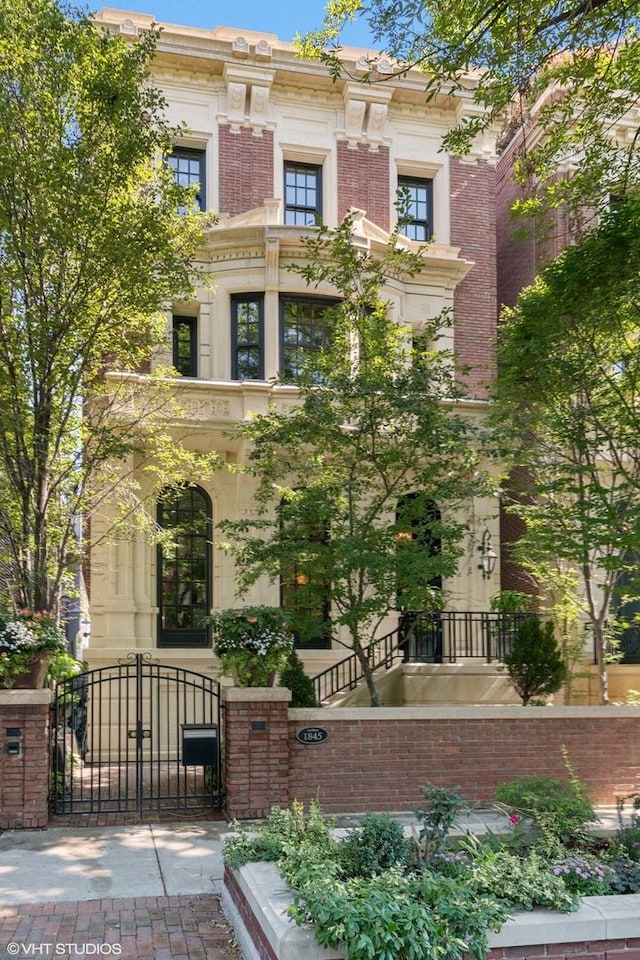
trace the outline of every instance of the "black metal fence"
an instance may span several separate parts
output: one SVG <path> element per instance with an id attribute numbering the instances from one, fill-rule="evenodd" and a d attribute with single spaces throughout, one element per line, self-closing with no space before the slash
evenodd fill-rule
<path id="1" fill-rule="evenodd" d="M 450 663 L 469 661 L 489 663 L 502 662 L 511 645 L 518 626 L 530 614 L 489 612 L 438 612 L 407 612 L 402 618 L 398 629 L 372 642 L 366 649 L 367 660 L 373 670 L 386 669 L 401 660 L 408 663 Z M 339 692 L 354 689 L 364 677 L 362 663 L 354 653 L 313 678 L 318 702 L 326 701 Z"/>
<path id="2" fill-rule="evenodd" d="M 57 685 L 52 712 L 52 754 L 51 805 L 56 814 L 155 814 L 179 811 L 191 814 L 220 807 L 222 798 L 221 765 L 221 715 L 218 683 L 208 677 L 170 665 L 153 662 L 148 655 L 129 656 L 126 661 L 69 678 Z"/>

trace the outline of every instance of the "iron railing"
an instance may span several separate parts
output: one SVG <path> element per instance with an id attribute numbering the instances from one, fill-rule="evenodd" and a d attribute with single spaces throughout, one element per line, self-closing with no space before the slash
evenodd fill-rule
<path id="1" fill-rule="evenodd" d="M 390 633 L 373 641 L 365 650 L 368 661 L 374 671 L 388 669 L 400 659 L 410 663 L 454 663 L 460 661 L 502 662 L 511 645 L 516 628 L 530 614 L 489 612 L 457 612 L 439 611 L 407 613 L 402 617 L 399 627 Z M 324 702 L 340 692 L 354 689 L 364 677 L 363 665 L 354 653 L 313 678 L 317 701 Z"/>
<path id="2" fill-rule="evenodd" d="M 364 673 L 361 662 L 355 654 L 351 654 L 316 676 L 313 680 L 316 698 L 319 703 L 323 702 L 341 691 L 354 689 L 364 677 Z M 364 651 L 371 666 L 374 671 L 382 668 L 389 669 L 395 661 L 402 657 L 401 645 L 403 641 L 399 627 L 395 630 L 373 641 Z"/>

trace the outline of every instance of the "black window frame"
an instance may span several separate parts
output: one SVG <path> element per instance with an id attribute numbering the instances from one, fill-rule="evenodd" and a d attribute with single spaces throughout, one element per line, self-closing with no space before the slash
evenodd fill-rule
<path id="1" fill-rule="evenodd" d="M 178 145 L 173 148 L 170 154 L 167 155 L 167 161 L 174 172 L 174 179 L 177 179 L 180 172 L 179 168 L 171 163 L 171 159 L 184 160 L 191 164 L 195 160 L 198 164 L 198 180 L 193 179 L 190 170 L 187 175 L 189 180 L 188 186 L 190 186 L 197 182 L 199 186 L 195 199 L 198 208 L 202 211 L 206 211 L 206 152 L 205 148 L 183 147 Z"/>
<path id="2" fill-rule="evenodd" d="M 317 625 L 317 630 L 303 638 L 299 630 L 294 629 L 294 646 L 300 650 L 321 649 L 330 649 L 332 644 L 331 597 L 330 583 L 320 582 L 320 590 L 307 606 L 313 614 L 312 618 Z M 308 574 L 301 564 L 294 562 L 288 567 L 280 566 L 280 605 L 283 610 L 296 610 L 295 598 L 297 593 L 309 584 Z M 317 529 L 305 531 L 301 530 L 295 540 L 300 543 L 315 543 L 328 544 L 330 539 L 330 527 L 328 522 L 320 524 Z M 280 502 L 282 510 L 284 502 Z"/>
<path id="3" fill-rule="evenodd" d="M 205 615 L 209 615 L 212 603 L 212 531 L 213 527 L 211 499 L 202 487 L 193 484 L 177 494 L 170 493 L 157 499 L 157 522 L 160 529 L 168 529 L 165 518 L 169 511 L 179 511 L 178 503 L 188 493 L 193 504 L 193 494 L 201 498 L 207 516 L 202 529 L 197 535 L 192 533 L 182 539 L 191 539 L 195 536 L 204 541 L 204 574 L 201 580 L 185 577 L 180 580 L 181 566 L 195 568 L 194 559 L 198 559 L 192 547 L 179 557 L 179 546 L 180 536 L 176 537 L 175 557 L 166 558 L 161 544 L 157 549 L 157 647 L 200 648 L 211 648 L 211 632 L 208 624 L 196 625 L 192 622 L 185 625 L 174 624 L 165 626 L 166 609 L 174 609 L 176 621 L 180 612 L 192 608 L 203 610 Z M 192 599 L 194 595 L 194 584 L 204 584 L 204 598 L 198 605 L 180 603 L 181 595 L 190 589 Z M 166 589 L 169 568 L 175 570 L 170 585 L 175 584 L 175 600 L 173 604 L 164 603 L 170 592 Z M 181 583 L 186 585 L 183 592 L 180 588 Z"/>
<path id="4" fill-rule="evenodd" d="M 284 207 L 283 219 L 285 225 L 302 226 L 313 226 L 322 220 L 323 199 L 322 192 L 322 165 L 285 160 L 283 173 Z M 288 202 L 288 189 L 302 189 L 306 195 L 313 189 L 307 186 L 300 187 L 288 184 L 287 177 L 289 173 L 303 174 L 307 177 L 313 175 L 315 179 L 315 184 L 313 188 L 315 195 L 315 203 L 297 203 L 298 197 L 294 203 Z"/>
<path id="5" fill-rule="evenodd" d="M 173 366 L 182 377 L 198 378 L 198 320 L 195 316 L 172 315 L 172 358 Z M 189 358 L 181 358 L 179 349 L 180 343 L 177 329 L 182 326 L 187 327 L 189 331 Z"/>
<path id="6" fill-rule="evenodd" d="M 235 294 L 231 296 L 231 379 L 236 380 L 264 380 L 264 294 L 249 293 L 247 294 Z M 258 307 L 258 341 L 249 341 L 239 342 L 238 335 L 238 306 L 249 303 L 256 303 Z M 247 350 L 258 350 L 258 373 L 254 378 L 240 375 L 239 353 L 242 349 Z"/>
<path id="7" fill-rule="evenodd" d="M 399 229 L 400 234 L 418 242 L 430 242 L 434 233 L 433 220 L 433 179 L 409 176 L 398 176 L 397 194 L 400 224 Z M 425 190 L 426 194 L 425 199 L 419 199 L 411 195 L 411 190 Z M 404 207 L 403 200 L 403 193 L 407 189 L 410 194 L 408 206 Z M 424 204 L 426 215 L 418 217 L 417 213 L 422 211 L 417 209 L 417 204 Z M 416 235 L 424 232 L 424 236 Z"/>
<path id="8" fill-rule="evenodd" d="M 285 341 L 285 312 L 287 304 L 292 303 L 299 305 L 306 304 L 326 310 L 335 306 L 339 301 L 329 298 L 302 296 L 287 294 L 281 294 L 279 300 L 280 345 L 279 350 L 280 364 L 280 378 L 283 383 L 294 382 L 300 375 L 300 369 L 293 375 L 288 373 L 286 360 L 287 348 L 292 346 Z M 301 347 L 298 342 L 296 350 L 302 349 L 305 355 L 317 352 L 322 348 L 321 344 L 315 348 L 308 346 Z"/>

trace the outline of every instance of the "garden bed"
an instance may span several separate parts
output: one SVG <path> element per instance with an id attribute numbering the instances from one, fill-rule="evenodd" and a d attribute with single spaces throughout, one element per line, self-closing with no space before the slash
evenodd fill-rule
<path id="1" fill-rule="evenodd" d="M 513 960 L 534 956 L 591 958 L 598 960 L 615 955 L 616 960 L 637 960 L 640 949 L 640 894 L 622 896 L 584 897 L 576 913 L 566 914 L 541 909 L 518 914 L 506 922 L 500 932 L 489 934 L 490 959 L 507 956 Z M 262 863 L 248 863 L 236 870 L 225 867 L 223 904 L 247 958 L 257 957 L 261 960 L 341 960 L 344 953 L 319 947 L 312 926 L 296 926 L 287 913 L 293 898 L 291 891 L 273 863 Z"/>
<path id="2" fill-rule="evenodd" d="M 596 811 L 565 755 L 568 778 L 565 782 L 535 775 L 502 783 L 496 792 L 494 812 L 486 812 L 479 830 L 468 829 L 471 810 L 461 795 L 431 783 L 422 787 L 423 803 L 409 824 L 384 813 L 368 813 L 352 828 L 338 830 L 335 818 L 326 818 L 316 802 L 307 809 L 298 800 L 288 809 L 274 807 L 265 823 L 239 828 L 225 843 L 225 884 L 228 910 L 244 935 L 247 956 L 261 960 L 473 960 L 579 956 L 596 960 L 640 959 L 640 795 L 634 793 L 630 819 L 624 819 L 624 799 L 616 809 L 617 828 L 604 837 Z"/>

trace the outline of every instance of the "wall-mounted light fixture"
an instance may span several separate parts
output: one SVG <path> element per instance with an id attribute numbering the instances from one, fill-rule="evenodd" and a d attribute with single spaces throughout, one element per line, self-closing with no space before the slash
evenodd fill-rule
<path id="1" fill-rule="evenodd" d="M 491 533 L 486 526 L 482 536 L 481 542 L 478 547 L 481 554 L 480 561 L 478 568 L 482 570 L 483 579 L 489 579 L 494 571 L 497 560 L 497 555 L 492 547 Z"/>

